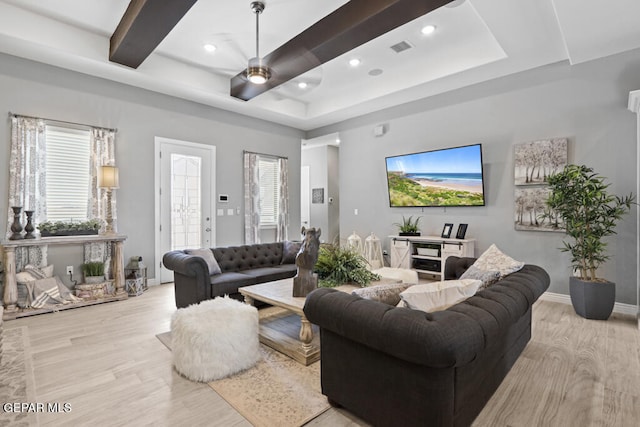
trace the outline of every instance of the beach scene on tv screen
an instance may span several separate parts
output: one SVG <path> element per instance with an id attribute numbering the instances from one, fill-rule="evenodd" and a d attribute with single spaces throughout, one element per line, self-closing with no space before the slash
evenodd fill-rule
<path id="1" fill-rule="evenodd" d="M 472 145 L 462 147 L 391 157 L 386 158 L 387 177 L 388 181 L 390 205 L 394 207 L 411 206 L 484 206 L 481 145 Z"/>

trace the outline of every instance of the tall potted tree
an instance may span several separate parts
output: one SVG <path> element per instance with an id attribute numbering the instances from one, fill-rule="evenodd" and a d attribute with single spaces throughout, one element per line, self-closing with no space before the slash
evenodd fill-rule
<path id="1" fill-rule="evenodd" d="M 623 197 L 609 194 L 605 178 L 593 172 L 592 168 L 582 165 L 567 165 L 564 170 L 547 178 L 551 191 L 547 202 L 548 206 L 560 217 L 572 242 L 565 241 L 562 251 L 571 253 L 572 268 L 580 275 L 570 277 L 570 295 L 573 307 L 577 314 L 588 319 L 607 320 L 611 314 L 615 301 L 615 283 L 597 277 L 596 272 L 598 267 L 610 257 L 606 254 L 607 244 L 602 238 L 614 234 L 617 221 L 630 210 L 635 198 L 633 194 Z"/>

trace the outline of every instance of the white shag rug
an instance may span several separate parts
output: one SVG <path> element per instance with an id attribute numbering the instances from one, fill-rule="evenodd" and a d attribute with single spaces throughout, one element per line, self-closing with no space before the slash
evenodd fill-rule
<path id="1" fill-rule="evenodd" d="M 260 358 L 258 330 L 258 312 L 256 308 L 228 297 L 220 297 L 177 310 L 172 317 L 171 324 L 173 365 L 178 372 L 191 380 L 201 382 L 210 382 L 247 369 L 255 365 Z"/>

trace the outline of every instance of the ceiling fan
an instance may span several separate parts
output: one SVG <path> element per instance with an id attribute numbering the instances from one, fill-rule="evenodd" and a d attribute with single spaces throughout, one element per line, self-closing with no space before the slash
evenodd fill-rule
<path id="1" fill-rule="evenodd" d="M 351 0 L 264 57 L 260 58 L 258 48 L 255 57 L 250 60 L 247 68 L 231 78 L 230 96 L 247 101 L 394 29 L 453 1 L 451 0 Z M 137 68 L 188 11 L 197 0 L 176 0 L 170 1 L 132 0 L 111 38 L 109 59 L 114 62 Z M 252 1 L 249 6 L 256 15 L 256 48 L 259 47 L 258 19 L 265 7 L 265 1 Z M 248 78 L 254 76 L 262 83 L 251 82 Z"/>

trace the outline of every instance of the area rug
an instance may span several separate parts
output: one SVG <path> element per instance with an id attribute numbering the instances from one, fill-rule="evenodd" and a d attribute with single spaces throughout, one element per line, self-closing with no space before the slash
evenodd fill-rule
<path id="1" fill-rule="evenodd" d="M 316 362 L 308 366 L 304 366 L 284 355 L 261 344 L 260 349 L 262 357 L 256 366 L 245 371 L 227 378 L 207 383 L 214 390 L 252 424 L 257 427 L 301 426 L 326 411 L 330 407 L 325 396 L 321 395 L 320 378 L 320 363 Z M 171 332 L 156 335 L 160 341 L 171 350 Z"/>
<path id="2" fill-rule="evenodd" d="M 6 404 L 35 402 L 35 384 L 33 371 L 29 336 L 27 327 L 6 328 L 6 322 L 2 335 L 2 348 L 0 364 L 0 403 Z M 37 425 L 36 415 L 32 412 L 20 412 L 6 411 L 0 408 L 0 426 L 25 427 L 32 425 Z"/>

